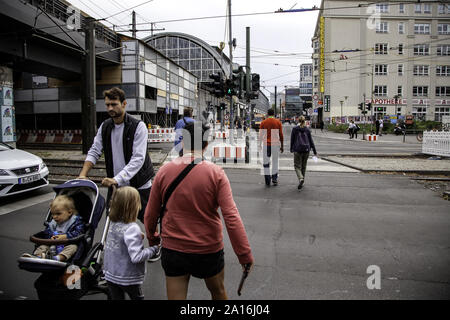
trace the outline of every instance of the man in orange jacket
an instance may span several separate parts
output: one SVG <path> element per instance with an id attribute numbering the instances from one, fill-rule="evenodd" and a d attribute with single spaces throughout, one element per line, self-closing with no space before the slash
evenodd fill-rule
<path id="1" fill-rule="evenodd" d="M 278 185 L 278 169 L 279 153 L 284 151 L 283 144 L 284 139 L 283 134 L 282 125 L 280 121 L 274 117 L 274 109 L 268 109 L 268 118 L 263 121 L 260 126 L 259 137 L 259 141 L 260 149 L 262 146 L 263 156 L 263 166 L 266 186 L 270 186 L 271 179 L 274 186 Z M 272 156 L 272 175 L 270 172 L 270 160 Z"/>

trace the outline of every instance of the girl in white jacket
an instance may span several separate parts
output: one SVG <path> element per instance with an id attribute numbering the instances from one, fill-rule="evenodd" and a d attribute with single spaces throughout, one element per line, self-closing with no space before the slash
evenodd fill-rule
<path id="1" fill-rule="evenodd" d="M 128 186 L 117 188 L 112 198 L 109 216 L 111 222 L 105 246 L 104 263 L 104 272 L 106 281 L 113 300 L 124 300 L 126 292 L 132 300 L 144 300 L 141 286 L 143 283 L 146 271 L 146 260 L 155 255 L 158 250 L 158 246 L 153 246 L 149 248 L 145 248 L 143 243 L 144 235 L 136 221 L 138 213 L 141 208 L 141 203 L 138 191 L 135 188 Z"/>

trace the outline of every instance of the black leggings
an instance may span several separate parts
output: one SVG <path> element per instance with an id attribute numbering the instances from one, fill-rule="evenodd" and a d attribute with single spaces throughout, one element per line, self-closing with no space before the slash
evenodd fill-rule
<path id="1" fill-rule="evenodd" d="M 144 296 L 142 290 L 141 285 L 137 285 L 123 286 L 107 281 L 107 284 L 111 297 L 112 300 L 125 300 L 125 293 L 127 293 L 131 300 L 144 300 Z"/>

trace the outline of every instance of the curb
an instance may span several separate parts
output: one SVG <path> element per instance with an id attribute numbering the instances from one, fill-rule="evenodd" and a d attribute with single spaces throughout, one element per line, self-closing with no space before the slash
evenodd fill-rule
<path id="1" fill-rule="evenodd" d="M 341 162 L 334 160 L 329 159 L 326 157 L 320 157 L 323 159 L 327 161 L 331 162 L 344 166 L 360 171 L 364 173 L 407 173 L 411 174 L 430 175 L 443 175 L 450 176 L 450 172 L 446 170 L 393 170 L 371 169 L 365 169 L 354 166 Z"/>
<path id="2" fill-rule="evenodd" d="M 356 139 L 351 139 L 342 137 L 338 137 L 324 134 L 326 135 L 314 134 L 312 131 L 311 134 L 314 137 L 321 138 L 325 138 L 329 139 L 347 141 L 366 142 L 370 142 L 375 144 L 378 143 L 399 143 L 404 144 L 419 145 L 422 143 L 420 142 L 412 142 L 404 141 L 406 142 L 400 141 L 389 141 L 381 140 L 377 139 L 376 141 L 372 141 L 355 138 Z M 366 137 L 368 136 L 366 133 Z"/>

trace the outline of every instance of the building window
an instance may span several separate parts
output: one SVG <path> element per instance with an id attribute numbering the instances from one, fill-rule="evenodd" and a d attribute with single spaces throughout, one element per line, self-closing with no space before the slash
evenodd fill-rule
<path id="1" fill-rule="evenodd" d="M 374 95 L 377 96 L 387 96 L 387 86 L 385 85 L 375 85 L 374 88 Z"/>
<path id="2" fill-rule="evenodd" d="M 425 120 L 426 118 L 427 108 L 425 107 L 413 107 L 412 113 L 413 117 L 417 120 Z"/>
<path id="3" fill-rule="evenodd" d="M 379 43 L 375 44 L 375 54 L 388 54 L 388 44 L 386 43 Z"/>
<path id="4" fill-rule="evenodd" d="M 442 116 L 449 116 L 450 114 L 450 107 L 436 107 L 435 110 L 435 121 L 441 122 L 442 120 Z"/>
<path id="5" fill-rule="evenodd" d="M 398 64 L 398 75 L 401 76 L 403 75 L 403 64 Z"/>
<path id="6" fill-rule="evenodd" d="M 447 44 L 443 45 L 442 44 L 437 46 L 437 55 L 440 56 L 445 56 L 450 55 L 450 45 Z"/>
<path id="7" fill-rule="evenodd" d="M 401 2 L 399 5 L 399 13 L 405 13 L 404 6 L 403 2 L 402 4 Z"/>
<path id="8" fill-rule="evenodd" d="M 429 76 L 429 66 L 427 65 L 414 65 L 413 70 L 413 74 L 416 76 Z"/>
<path id="9" fill-rule="evenodd" d="M 388 22 L 377 22 L 376 25 L 376 33 L 388 33 Z"/>
<path id="10" fill-rule="evenodd" d="M 398 33 L 400 34 L 404 34 L 404 22 L 400 22 L 399 24 L 398 22 Z"/>
<path id="11" fill-rule="evenodd" d="M 436 97 L 450 97 L 450 86 L 437 86 L 436 89 Z"/>
<path id="12" fill-rule="evenodd" d="M 450 5 L 438 4 L 438 13 L 441 14 L 450 14 Z"/>
<path id="13" fill-rule="evenodd" d="M 429 4 L 424 4 L 424 13 L 431 13 L 431 5 Z"/>
<path id="14" fill-rule="evenodd" d="M 428 95 L 428 86 L 413 86 L 413 96 L 416 97 L 427 97 Z"/>
<path id="15" fill-rule="evenodd" d="M 387 75 L 388 73 L 388 65 L 386 64 L 376 64 L 375 67 L 375 75 Z"/>
<path id="16" fill-rule="evenodd" d="M 429 45 L 427 44 L 418 44 L 414 45 L 414 55 L 429 55 Z"/>
<path id="17" fill-rule="evenodd" d="M 414 33 L 417 34 L 430 34 L 430 24 L 421 23 L 419 24 L 415 24 L 414 27 Z"/>
<path id="18" fill-rule="evenodd" d="M 398 53 L 399 55 L 403 55 L 403 44 L 399 44 L 398 49 Z"/>
<path id="19" fill-rule="evenodd" d="M 379 13 L 387 13 L 389 12 L 389 8 L 388 4 L 376 4 L 376 12 Z"/>
<path id="20" fill-rule="evenodd" d="M 438 34 L 441 35 L 446 35 L 450 34 L 450 24 L 438 24 Z"/>
<path id="21" fill-rule="evenodd" d="M 441 66 L 436 66 L 436 76 L 450 76 L 450 65 L 439 65 Z"/>
<path id="22" fill-rule="evenodd" d="M 422 12 L 421 8 L 421 4 L 415 4 L 414 11 L 416 13 L 420 13 Z"/>
<path id="23" fill-rule="evenodd" d="M 397 93 L 398 96 L 402 96 L 403 95 L 402 91 L 403 93 L 402 86 L 398 86 Z"/>

